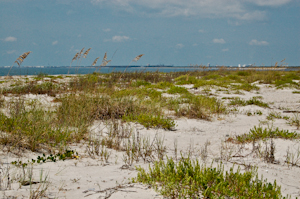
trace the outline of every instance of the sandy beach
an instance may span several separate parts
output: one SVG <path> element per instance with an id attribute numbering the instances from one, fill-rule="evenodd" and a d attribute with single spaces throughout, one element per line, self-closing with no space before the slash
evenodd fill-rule
<path id="1" fill-rule="evenodd" d="M 87 137 L 91 140 L 99 140 L 103 137 L 108 137 L 112 129 L 131 134 L 130 139 L 148 139 L 150 143 L 161 143 L 165 148 L 163 155 L 163 160 L 171 157 L 175 160 L 188 156 L 192 159 L 198 159 L 201 164 L 214 167 L 221 163 L 226 170 L 235 165 L 235 169 L 240 167 L 242 172 L 248 170 L 253 167 L 257 168 L 258 176 L 263 178 L 272 183 L 276 180 L 277 185 L 281 186 L 281 192 L 283 196 L 289 195 L 293 198 L 300 197 L 300 144 L 299 139 L 272 138 L 275 148 L 274 159 L 271 163 L 265 160 L 262 154 L 266 147 L 270 147 L 271 139 L 265 139 L 257 140 L 256 147 L 260 147 L 260 152 L 254 152 L 253 142 L 244 143 L 230 142 L 230 139 L 248 133 L 254 128 L 287 130 L 291 132 L 300 133 L 298 127 L 290 122 L 292 118 L 300 120 L 300 99 L 299 88 L 285 87 L 279 89 L 271 84 L 262 84 L 257 81 L 250 85 L 256 85 L 258 89 L 248 91 L 244 90 L 234 90 L 226 89 L 215 86 L 194 88 L 194 84 L 184 84 L 176 86 L 184 88 L 194 95 L 204 95 L 212 97 L 222 102 L 228 109 L 227 113 L 212 114 L 209 120 L 174 116 L 174 110 L 163 109 L 164 113 L 177 124 L 170 130 L 160 128 L 147 128 L 138 122 L 123 122 L 119 119 L 114 121 L 117 125 L 117 130 L 109 120 L 95 119 L 89 127 Z M 158 198 L 164 198 L 161 194 L 146 184 L 138 183 L 132 183 L 132 179 L 138 175 L 137 166 L 147 169 L 156 160 L 161 159 L 158 152 L 147 158 L 129 161 L 125 151 L 105 147 L 96 152 L 95 142 L 91 142 L 87 139 L 83 139 L 78 142 L 70 143 L 65 147 L 76 152 L 63 161 L 59 159 L 55 162 L 48 160 L 44 163 L 32 163 L 32 159 L 36 160 L 38 156 L 42 157 L 44 152 L 46 157 L 50 155 L 49 151 L 41 149 L 34 151 L 22 147 L 14 149 L 2 144 L 0 152 L 0 166 L 1 198 L 27 198 L 44 189 L 44 198 Z M 9 117 L 8 105 L 14 98 L 21 97 L 25 102 L 36 101 L 49 110 L 55 110 L 61 103 L 57 98 L 65 94 L 61 93 L 52 96 L 48 93 L 40 94 L 33 93 L 19 94 L 8 93 L 2 95 L 3 106 L 0 110 Z M 237 97 L 241 100 L 259 99 L 268 105 L 268 107 L 253 105 L 236 106 L 238 105 L 228 105 Z M 16 80 L 25 79 L 23 76 L 10 79 L 0 78 L 1 84 L 1 89 L 12 88 Z M 164 99 L 179 98 L 181 94 L 173 94 L 165 92 L 167 89 L 156 90 L 161 91 Z M 57 84 L 69 81 L 74 77 L 66 77 L 54 80 Z M 15 161 L 28 164 L 24 166 L 10 163 Z M 44 77 L 40 82 L 51 81 L 51 78 Z M 25 178 L 31 185 L 24 183 Z M 8 132 L 2 132 L 2 136 Z M 53 148 L 53 154 L 57 153 Z"/>

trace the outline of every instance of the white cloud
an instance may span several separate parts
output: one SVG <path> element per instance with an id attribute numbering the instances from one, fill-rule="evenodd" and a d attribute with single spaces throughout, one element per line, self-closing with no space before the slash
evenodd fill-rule
<path id="1" fill-rule="evenodd" d="M 58 41 L 54 41 L 53 40 L 52 45 L 54 45 L 58 44 Z"/>
<path id="2" fill-rule="evenodd" d="M 74 44 L 73 46 L 71 46 L 69 51 L 71 52 L 74 48 Z"/>
<path id="3" fill-rule="evenodd" d="M 10 36 L 8 37 L 7 37 L 3 40 L 6 42 L 13 42 L 17 41 L 17 38 Z"/>
<path id="4" fill-rule="evenodd" d="M 261 20 L 266 18 L 266 11 L 257 8 L 251 5 L 268 6 L 280 6 L 288 3 L 293 0 L 150 0 L 152 1 L 146 0 L 91 0 L 91 3 L 95 5 L 106 5 L 110 6 L 115 9 L 138 13 L 153 16 L 161 15 L 170 17 L 175 16 L 200 16 L 208 18 L 215 17 L 224 17 L 237 19 L 242 20 Z"/>
<path id="5" fill-rule="evenodd" d="M 213 43 L 224 44 L 226 43 L 224 39 L 220 38 L 222 39 L 213 39 Z"/>
<path id="6" fill-rule="evenodd" d="M 16 50 L 11 50 L 6 52 L 8 53 L 6 54 L 12 54 L 16 52 Z"/>
<path id="7" fill-rule="evenodd" d="M 130 39 L 128 36 L 113 36 L 112 39 L 113 42 L 122 42 L 126 41 Z"/>
<path id="8" fill-rule="evenodd" d="M 200 33 L 204 33 L 205 31 L 201 29 L 197 31 Z"/>
<path id="9" fill-rule="evenodd" d="M 112 30 L 109 28 L 107 28 L 102 30 L 105 32 L 110 32 Z"/>
<path id="10" fill-rule="evenodd" d="M 264 45 L 268 45 L 270 44 L 266 41 L 259 41 L 255 39 L 254 39 L 250 41 L 249 44 L 250 45 L 259 45 L 260 46 Z"/>
<path id="11" fill-rule="evenodd" d="M 230 51 L 229 50 L 227 47 L 226 49 L 222 49 L 223 53 L 224 52 Z"/>
<path id="12" fill-rule="evenodd" d="M 184 45 L 180 43 L 176 45 L 176 48 L 180 48 L 179 49 L 184 47 Z"/>
<path id="13" fill-rule="evenodd" d="M 193 46 L 198 46 L 198 44 L 196 43 L 194 43 Z"/>
<path id="14" fill-rule="evenodd" d="M 288 3 L 292 1 L 293 0 L 246 0 L 248 1 L 256 4 L 260 6 L 280 6 Z"/>

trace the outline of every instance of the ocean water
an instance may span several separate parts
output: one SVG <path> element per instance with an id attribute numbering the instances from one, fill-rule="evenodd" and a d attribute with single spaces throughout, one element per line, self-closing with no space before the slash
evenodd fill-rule
<path id="1" fill-rule="evenodd" d="M 61 67 L 43 67 L 45 68 L 37 67 L 13 67 L 10 72 L 9 75 L 13 76 L 14 75 L 37 75 L 41 73 L 48 74 L 48 75 L 71 74 L 89 74 L 95 72 L 99 72 L 99 69 L 94 67 L 76 67 L 78 68 L 72 67 L 72 68 L 63 66 Z M 139 71 L 137 72 L 145 71 L 145 72 L 149 71 L 154 72 L 156 71 L 165 72 L 190 71 L 195 70 L 204 70 L 199 68 L 198 69 L 191 67 L 102 67 L 100 71 L 102 73 L 120 72 L 124 72 L 126 69 L 126 72 L 132 72 Z M 9 73 L 9 68 L 0 67 L 0 76 L 5 76 Z"/>
<path id="2" fill-rule="evenodd" d="M 99 68 L 91 67 L 74 67 L 62 66 L 60 67 L 43 67 L 45 68 L 39 67 L 13 67 L 10 72 L 9 75 L 37 75 L 41 73 L 47 74 L 50 75 L 58 75 L 63 74 L 61 75 L 72 74 L 89 74 L 95 72 L 99 72 Z M 189 67 L 188 66 L 184 67 L 122 67 L 118 66 L 116 67 L 113 66 L 109 67 L 102 67 L 100 71 L 102 73 L 120 72 L 124 72 L 126 69 L 126 72 L 135 72 L 135 71 L 139 72 L 143 71 L 145 72 L 149 71 L 153 72 L 157 71 L 162 72 L 170 72 L 189 71 L 200 70 L 198 71 L 209 70 L 217 70 L 220 68 L 214 67 L 207 68 L 205 69 L 201 68 Z M 0 76 L 6 76 L 8 73 L 10 69 L 4 67 L 0 67 Z M 284 71 L 296 70 L 300 70 L 300 67 L 289 67 L 283 70 L 286 70 Z M 266 70 L 267 69 L 269 67 L 265 67 Z M 243 69 L 248 69 L 246 68 L 240 68 Z"/>

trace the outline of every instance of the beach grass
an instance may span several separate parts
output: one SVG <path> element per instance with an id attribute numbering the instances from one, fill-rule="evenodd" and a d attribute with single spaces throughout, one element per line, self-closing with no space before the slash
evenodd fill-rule
<path id="1" fill-rule="evenodd" d="M 277 198 L 282 198 L 279 186 L 275 182 L 270 183 L 263 179 L 259 179 L 254 170 L 244 172 L 232 168 L 226 172 L 221 165 L 215 168 L 211 166 L 201 165 L 197 161 L 189 158 L 182 158 L 175 162 L 172 158 L 162 161 L 166 156 L 167 148 L 164 144 L 164 138 L 157 134 L 153 140 L 148 137 L 140 137 L 139 132 L 123 131 L 125 124 L 143 125 L 146 129 L 163 129 L 167 131 L 175 131 L 177 126 L 176 121 L 183 118 L 211 121 L 218 119 L 229 114 L 232 107 L 255 105 L 270 111 L 270 104 L 263 101 L 262 97 L 256 96 L 246 100 L 239 97 L 231 98 L 221 98 L 211 93 L 213 89 L 226 93 L 232 92 L 239 95 L 243 92 L 255 93 L 260 90 L 260 84 L 266 84 L 277 89 L 289 88 L 299 89 L 300 72 L 296 71 L 239 71 L 219 70 L 213 71 L 173 72 L 169 73 L 158 72 L 113 72 L 108 74 L 96 73 L 68 77 L 64 76 L 52 76 L 45 74 L 40 74 L 35 77 L 24 80 L 20 77 L 17 81 L 7 80 L 1 84 L 0 109 L 0 145 L 8 151 L 21 151 L 25 149 L 36 152 L 47 151 L 51 155 L 53 151 L 63 152 L 72 144 L 82 142 L 88 142 L 87 152 L 90 157 L 98 156 L 107 163 L 111 154 L 109 150 L 114 150 L 124 152 L 123 161 L 125 165 L 132 165 L 140 160 L 154 162 L 154 165 L 149 167 L 149 172 L 139 167 L 137 177 L 133 182 L 142 182 L 156 188 L 162 195 L 173 198 L 196 197 L 200 195 L 211 198 L 242 197 L 258 198 L 262 197 Z M 226 141 L 236 144 L 244 144 L 263 140 L 279 138 L 291 140 L 300 139 L 299 133 L 286 130 L 259 127 L 250 128 L 249 133 L 229 137 Z M 103 122 L 109 130 L 108 136 L 101 136 L 99 140 L 91 138 L 90 127 L 97 121 Z M 287 117 L 272 111 L 266 118 L 271 121 L 275 119 L 286 119 L 289 124 L 299 129 L 299 116 Z M 45 105 L 37 100 L 28 99 L 28 95 L 44 96 L 52 100 Z M 263 115 L 261 110 L 253 110 L 250 115 Z M 293 160 L 291 165 L 298 165 L 298 160 Z M 78 54 L 75 60 L 84 52 Z"/>

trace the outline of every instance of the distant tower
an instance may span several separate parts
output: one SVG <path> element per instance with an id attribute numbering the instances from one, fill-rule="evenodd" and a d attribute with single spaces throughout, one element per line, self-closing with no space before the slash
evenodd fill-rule
<path id="1" fill-rule="evenodd" d="M 207 67 L 210 67 L 210 63 L 209 64 L 208 62 Z"/>
<path id="2" fill-rule="evenodd" d="M 241 64 L 238 64 L 239 69 L 241 66 Z"/>

